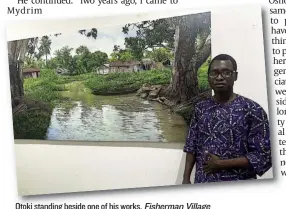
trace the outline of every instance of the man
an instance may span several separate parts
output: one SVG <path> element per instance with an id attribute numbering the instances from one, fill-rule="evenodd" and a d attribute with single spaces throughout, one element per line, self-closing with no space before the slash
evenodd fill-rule
<path id="1" fill-rule="evenodd" d="M 263 174 L 270 169 L 272 165 L 271 160 L 269 125 L 266 113 L 260 105 L 250 99 L 233 92 L 234 83 L 237 79 L 237 63 L 231 56 L 224 54 L 220 54 L 213 59 L 210 63 L 208 71 L 208 81 L 210 86 L 214 92 L 214 96 L 195 105 L 195 110 L 190 125 L 189 132 L 184 149 L 186 153 L 186 161 L 184 175 L 183 184 L 190 184 L 190 176 L 195 163 L 196 164 L 195 183 L 229 181 L 255 179 Z"/>

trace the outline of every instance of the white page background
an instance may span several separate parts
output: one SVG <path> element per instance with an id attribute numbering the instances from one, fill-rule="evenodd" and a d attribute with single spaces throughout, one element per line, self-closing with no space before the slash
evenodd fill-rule
<path id="1" fill-rule="evenodd" d="M 9 84 L 8 63 L 6 44 L 5 19 L 17 20 L 22 19 L 32 19 L 33 16 L 26 16 L 14 17 L 5 15 L 7 11 L 6 6 L 15 4 L 17 1 L 1 1 L 1 31 L 1 55 L 2 75 L 0 76 L 1 102 L 2 117 L 0 122 L 2 131 L 1 148 L 1 179 L 3 183 L 0 187 L 1 189 L 1 208 L 15 208 L 15 202 L 29 202 L 47 204 L 52 202 L 61 204 L 66 203 L 73 204 L 81 202 L 85 204 L 104 204 L 107 202 L 120 204 L 121 203 L 136 203 L 144 205 L 147 202 L 166 204 L 183 204 L 187 202 L 196 202 L 204 204 L 211 204 L 213 208 L 218 208 L 222 209 L 227 208 L 278 208 L 277 206 L 284 208 L 282 199 L 283 189 L 285 182 L 284 178 L 280 176 L 279 162 L 278 137 L 276 137 L 276 132 L 272 133 L 272 143 L 274 172 L 275 180 L 266 181 L 237 182 L 214 184 L 183 186 L 154 188 L 116 191 L 96 192 L 61 195 L 54 195 L 38 197 L 23 198 L 17 197 L 16 168 L 15 159 L 11 112 Z M 74 4 L 67 7 L 63 6 L 41 6 L 44 12 L 43 16 L 34 16 L 36 20 L 48 18 L 52 19 L 70 17 L 90 17 L 95 14 L 102 15 L 107 15 L 137 12 L 147 12 L 153 10 L 160 10 L 192 7 L 196 8 L 229 5 L 239 3 L 230 1 L 215 1 L 207 0 L 201 1 L 180 0 L 179 5 L 151 6 L 144 5 L 133 7 L 127 7 L 120 5 L 109 5 L 101 8 Z M 276 121 L 274 104 L 275 98 L 273 91 L 271 72 L 275 67 L 268 63 L 272 61 L 271 54 L 270 35 L 264 34 L 265 44 L 265 49 L 268 73 L 269 99 L 270 119 L 272 122 L 272 128 L 276 127 Z M 240 4 L 247 3 L 261 3 L 266 11 L 263 22 L 268 23 L 264 26 L 265 32 L 270 33 L 269 26 L 269 18 L 267 13 L 268 1 L 240 1 Z"/>

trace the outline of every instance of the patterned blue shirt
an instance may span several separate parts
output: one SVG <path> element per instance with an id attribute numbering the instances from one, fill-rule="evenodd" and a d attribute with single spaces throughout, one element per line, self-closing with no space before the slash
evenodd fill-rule
<path id="1" fill-rule="evenodd" d="M 233 101 L 227 104 L 220 104 L 211 98 L 200 102 L 196 104 L 194 113 L 191 121 L 188 135 L 184 149 L 185 152 L 194 154 L 196 157 L 196 164 L 195 183 L 227 181 L 256 179 L 257 175 L 261 176 L 272 167 L 271 157 L 270 140 L 269 125 L 266 113 L 260 105 L 249 99 L 238 94 Z M 203 170 L 203 165 L 205 161 L 205 152 L 207 151 L 218 156 L 222 159 L 231 159 L 245 156 L 250 163 L 251 167 L 247 169 L 236 169 L 224 170 L 214 174 L 206 175 Z"/>

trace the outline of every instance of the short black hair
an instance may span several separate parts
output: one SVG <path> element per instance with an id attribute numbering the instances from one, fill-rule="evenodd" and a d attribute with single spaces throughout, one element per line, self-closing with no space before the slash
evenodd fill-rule
<path id="1" fill-rule="evenodd" d="M 212 59 L 210 63 L 209 62 L 208 73 L 210 70 L 211 66 L 214 61 L 218 60 L 222 61 L 221 60 L 227 61 L 225 60 L 231 61 L 232 65 L 233 65 L 234 71 L 237 71 L 237 64 L 234 58 L 231 56 L 227 54 L 220 54 L 218 55 Z"/>

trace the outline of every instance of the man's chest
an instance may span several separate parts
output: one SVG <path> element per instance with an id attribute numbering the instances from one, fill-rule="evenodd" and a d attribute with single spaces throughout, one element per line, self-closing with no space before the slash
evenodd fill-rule
<path id="1" fill-rule="evenodd" d="M 247 112 L 240 109 L 218 108 L 214 108 L 207 111 L 202 112 L 199 116 L 198 124 L 199 140 L 206 140 L 215 143 L 219 143 L 223 144 L 231 142 L 239 141 L 246 138 L 249 130 L 248 116 Z"/>

